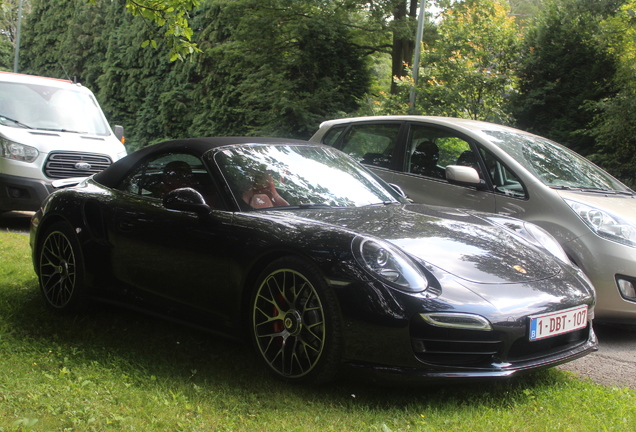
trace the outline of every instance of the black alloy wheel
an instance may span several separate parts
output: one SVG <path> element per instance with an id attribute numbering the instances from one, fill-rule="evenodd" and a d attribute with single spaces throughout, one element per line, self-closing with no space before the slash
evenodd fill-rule
<path id="1" fill-rule="evenodd" d="M 84 304 L 83 269 L 83 262 L 82 253 L 76 236 L 69 224 L 65 222 L 59 222 L 46 229 L 42 243 L 39 249 L 38 259 L 39 281 L 42 294 L 48 307 L 58 312 L 73 312 L 79 310 Z"/>
<path id="2" fill-rule="evenodd" d="M 276 377 L 286 381 L 316 384 L 327 382 L 335 376 L 340 361 L 341 351 L 340 320 L 335 296 L 317 270 L 303 261 L 293 257 L 279 259 L 269 265 L 261 275 L 251 302 L 252 337 L 259 355 Z"/>

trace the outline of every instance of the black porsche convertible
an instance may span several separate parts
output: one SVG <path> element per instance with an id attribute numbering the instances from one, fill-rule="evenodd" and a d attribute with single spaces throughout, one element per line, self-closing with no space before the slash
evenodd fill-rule
<path id="1" fill-rule="evenodd" d="M 259 357 L 276 377 L 292 382 L 317 383 L 328 381 L 345 368 L 392 381 L 510 377 L 518 373 L 549 367 L 584 356 L 598 348 L 592 324 L 595 291 L 581 271 L 572 265 L 556 241 L 540 227 L 505 216 L 411 204 L 402 194 L 340 151 L 318 144 L 274 138 L 203 138 L 171 141 L 145 147 L 73 187 L 54 192 L 33 217 L 30 236 L 34 265 L 46 305 L 57 312 L 75 313 L 94 300 L 123 305 L 233 337 L 251 339 Z"/>

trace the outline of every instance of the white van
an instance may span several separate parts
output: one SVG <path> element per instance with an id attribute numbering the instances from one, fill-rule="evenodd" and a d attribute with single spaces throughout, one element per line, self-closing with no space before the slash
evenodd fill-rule
<path id="1" fill-rule="evenodd" d="M 31 211 L 37 210 L 44 199 L 57 187 L 63 186 L 68 179 L 89 176 L 104 169 L 117 160 L 125 156 L 126 152 L 123 142 L 123 128 L 116 125 L 114 134 L 92 92 L 81 85 L 70 81 L 4 72 L 0 72 L 0 212 L 15 210 Z"/>

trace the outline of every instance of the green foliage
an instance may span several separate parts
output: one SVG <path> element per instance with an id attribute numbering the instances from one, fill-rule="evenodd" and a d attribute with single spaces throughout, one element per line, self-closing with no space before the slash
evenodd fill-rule
<path id="1" fill-rule="evenodd" d="M 514 15 L 517 22 L 523 25 L 528 22 L 530 22 L 533 18 L 537 16 L 542 9 L 544 0 L 508 0 L 511 9 L 511 13 Z"/>
<path id="2" fill-rule="evenodd" d="M 195 43 L 192 42 L 193 31 L 189 25 L 189 12 L 194 10 L 200 5 L 200 0 L 126 0 L 126 10 L 134 16 L 140 16 L 161 28 L 165 28 L 164 39 L 170 50 L 170 61 L 183 60 L 194 53 L 200 51 Z M 151 45 L 155 50 L 158 46 L 155 39 L 146 39 L 142 44 L 142 48 Z"/>
<path id="3" fill-rule="evenodd" d="M 601 24 L 607 39 L 611 54 L 617 58 L 617 72 L 613 78 L 617 92 L 615 96 L 604 99 L 592 106 L 598 114 L 594 120 L 592 133 L 596 140 L 595 154 L 590 155 L 590 158 L 630 185 L 632 188 L 636 188 L 636 117 L 636 77 L 634 73 L 636 66 L 636 2 L 631 0 L 621 8 L 618 14 L 609 17 Z"/>
<path id="4" fill-rule="evenodd" d="M 72 12 L 72 8 L 77 2 L 76 0 L 57 4 L 50 2 L 34 0 L 31 12 L 23 22 L 21 40 L 21 53 L 19 67 L 21 73 L 33 73 L 37 71 L 41 75 L 59 78 L 66 78 L 63 67 L 58 64 L 58 59 L 63 58 L 57 48 L 59 39 L 63 37 L 66 30 L 66 25 Z M 42 19 L 46 16 L 52 19 Z"/>
<path id="5" fill-rule="evenodd" d="M 38 0 L 30 17 L 23 60 L 24 71 L 56 77 L 76 77 L 95 92 L 111 123 L 124 125 L 130 150 L 169 138 L 209 135 L 272 135 L 308 138 L 323 119 L 354 111 L 369 85 L 369 74 L 361 41 L 364 37 L 355 25 L 360 19 L 357 7 L 306 0 L 290 3 L 285 0 L 239 0 L 235 1 L 207 0 L 189 17 L 193 28 L 192 41 L 202 49 L 190 62 L 169 62 L 172 47 L 160 38 L 146 45 L 147 23 L 125 12 L 126 0 L 85 4 L 84 0 L 74 0 L 59 8 L 57 0 Z"/>
<path id="6" fill-rule="evenodd" d="M 298 1 L 291 4 L 283 0 L 243 0 L 229 2 L 219 1 L 204 12 L 201 39 L 207 42 L 201 44 L 204 54 L 196 62 L 196 74 L 202 78 L 198 85 L 209 93 L 201 95 L 201 103 L 209 109 L 196 114 L 193 131 L 223 132 L 228 126 L 242 134 L 257 135 L 276 135 L 308 138 L 322 119 L 343 112 L 351 112 L 357 108 L 359 98 L 367 91 L 369 79 L 362 52 L 352 43 L 346 14 L 341 15 L 337 10 L 321 9 L 312 1 Z"/>
<path id="7" fill-rule="evenodd" d="M 0 70 L 7 71 L 13 71 L 14 57 L 14 46 L 4 35 L 0 35 Z"/>
<path id="8" fill-rule="evenodd" d="M 14 48 L 15 40 L 17 36 L 18 17 L 20 2 L 22 3 L 22 13 L 24 17 L 30 10 L 30 0 L 0 0 L 0 70 L 9 71 L 13 71 L 15 53 Z"/>
<path id="9" fill-rule="evenodd" d="M 413 87 L 413 79 L 411 75 L 398 80 L 402 94 L 397 96 L 382 95 L 375 112 L 390 113 L 411 113 L 472 118 L 500 122 L 508 122 L 509 115 L 505 108 L 505 101 L 515 90 L 517 85 L 514 73 L 520 36 L 513 18 L 508 15 L 507 3 L 497 0 L 467 0 L 453 3 L 441 13 L 436 37 L 423 44 L 422 59 L 416 91 L 416 105 L 411 109 L 407 104 L 408 93 Z"/>
<path id="10" fill-rule="evenodd" d="M 511 106 L 519 127 L 556 140 L 585 155 L 592 153 L 595 141 L 587 131 L 595 113 L 587 108 L 590 102 L 596 102 L 614 95 L 613 79 L 616 69 L 616 60 L 609 52 L 603 38 L 602 20 L 614 14 L 623 0 L 600 1 L 580 0 L 550 0 L 533 25 L 529 28 L 524 41 L 522 66 L 519 71 L 520 85 L 519 97 L 515 98 Z"/>

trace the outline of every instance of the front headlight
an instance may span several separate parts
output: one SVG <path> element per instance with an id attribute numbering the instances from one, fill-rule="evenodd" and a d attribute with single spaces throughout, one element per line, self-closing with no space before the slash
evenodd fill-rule
<path id="1" fill-rule="evenodd" d="M 568 264 L 572 264 L 566 253 L 556 239 L 544 229 L 532 223 L 522 221 L 510 218 L 505 218 L 494 216 L 486 218 L 492 222 L 524 239 L 535 246 L 544 250 L 551 254 L 563 262 Z"/>
<path id="2" fill-rule="evenodd" d="M 595 234 L 606 239 L 632 247 L 636 247 L 636 227 L 629 222 L 604 210 L 599 209 L 573 200 L 565 199 L 564 200 L 578 216 Z"/>
<path id="3" fill-rule="evenodd" d="M 376 239 L 361 237 L 356 237 L 353 242 L 352 247 L 353 253 L 360 264 L 374 275 L 384 282 L 403 291 L 414 293 L 424 291 L 428 286 L 428 281 L 425 275 L 411 259 L 403 252 L 398 248 L 389 243 Z"/>
<path id="4" fill-rule="evenodd" d="M 17 143 L 0 137 L 0 156 L 9 159 L 16 160 L 30 163 L 36 160 L 39 154 L 38 150 L 33 147 Z"/>

